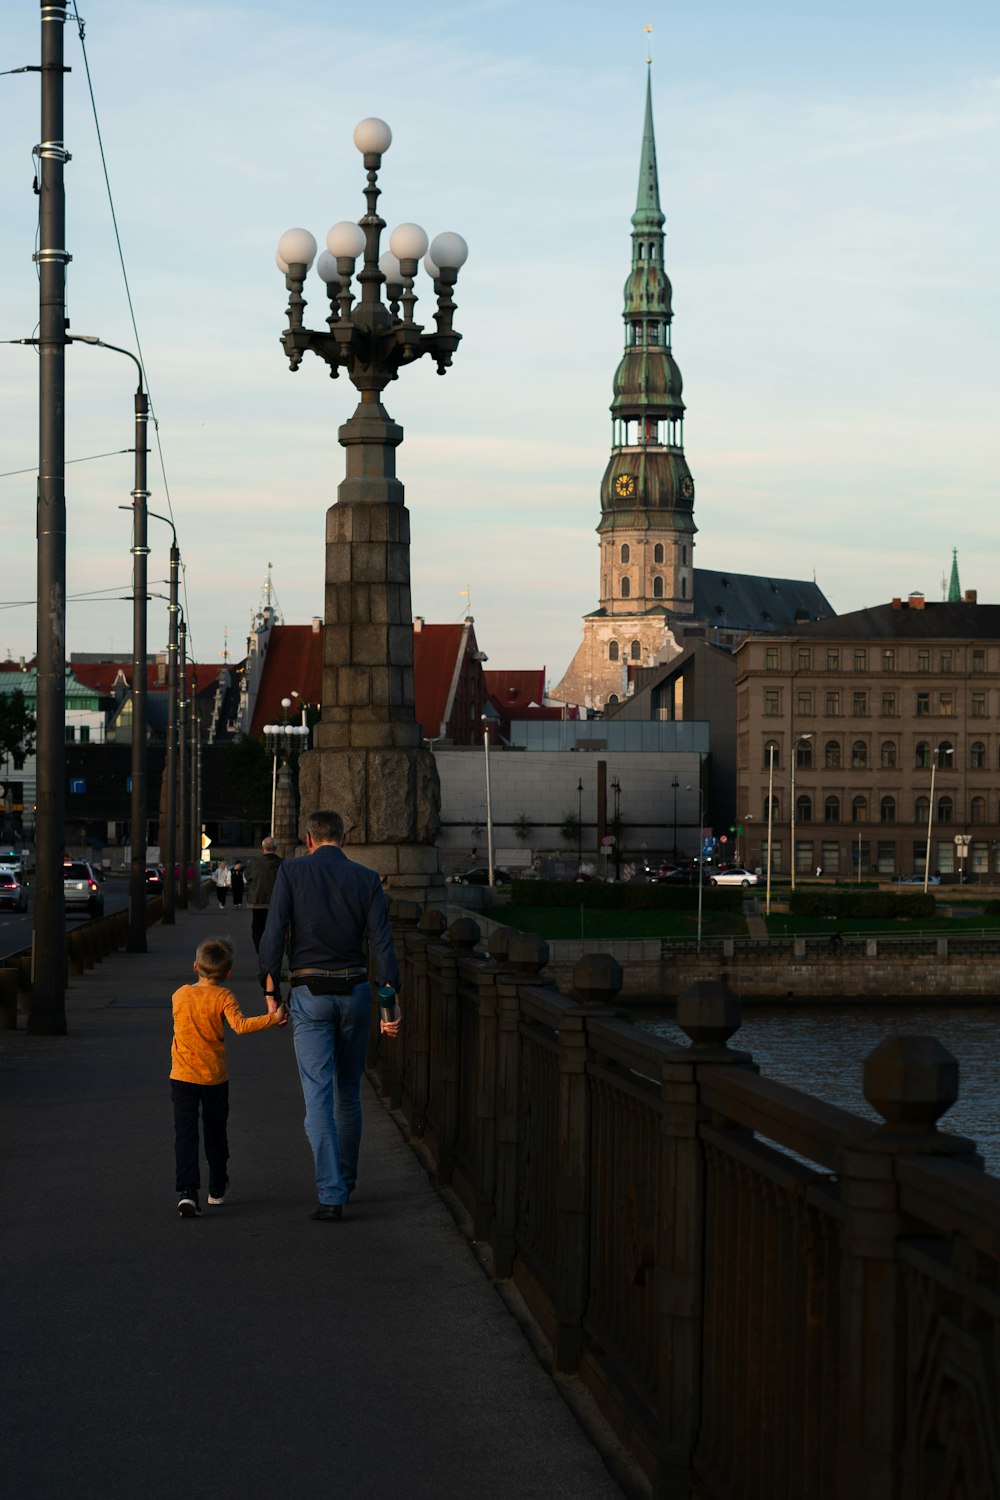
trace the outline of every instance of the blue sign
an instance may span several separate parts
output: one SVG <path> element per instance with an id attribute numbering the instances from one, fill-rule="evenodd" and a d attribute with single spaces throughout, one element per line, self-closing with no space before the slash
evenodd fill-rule
<path id="1" fill-rule="evenodd" d="M 86 780 L 82 778 L 71 778 L 69 788 L 71 794 L 85 794 L 87 789 L 86 786 Z"/>
<path id="2" fill-rule="evenodd" d="M 126 791 L 131 793 L 132 789 L 132 777 L 128 776 L 126 779 Z"/>

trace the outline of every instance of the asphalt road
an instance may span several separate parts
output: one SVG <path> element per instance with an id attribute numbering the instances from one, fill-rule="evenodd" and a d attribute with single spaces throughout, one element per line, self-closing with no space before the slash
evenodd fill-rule
<path id="1" fill-rule="evenodd" d="M 34 894 L 34 889 L 29 876 L 28 893 L 28 912 L 16 913 L 8 909 L 0 910 L 0 958 L 31 946 Z M 108 877 L 102 885 L 105 901 L 105 914 L 126 909 L 128 904 L 128 881 L 126 877 Z M 83 909 L 66 912 L 66 925 L 68 929 L 78 926 L 89 918 L 88 913 Z"/>

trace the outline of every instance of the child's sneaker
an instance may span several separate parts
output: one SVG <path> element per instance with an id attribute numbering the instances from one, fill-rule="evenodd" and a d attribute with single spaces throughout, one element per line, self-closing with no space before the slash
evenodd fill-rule
<path id="1" fill-rule="evenodd" d="M 181 1194 L 178 1204 L 178 1215 L 185 1218 L 200 1216 L 201 1212 L 197 1192 L 186 1192 Z"/>
<path id="2" fill-rule="evenodd" d="M 225 1185 L 221 1192 L 217 1195 L 209 1192 L 207 1199 L 208 1205 L 219 1206 L 225 1204 L 225 1195 L 229 1185 L 229 1180 L 227 1176 Z"/>

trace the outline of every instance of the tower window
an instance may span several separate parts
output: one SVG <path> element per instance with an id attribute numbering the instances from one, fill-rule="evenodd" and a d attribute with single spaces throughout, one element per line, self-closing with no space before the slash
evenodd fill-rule
<path id="1" fill-rule="evenodd" d="M 630 579 L 624 576 L 621 580 L 621 598 L 630 598 Z"/>
<path id="2" fill-rule="evenodd" d="M 662 544 L 658 543 L 654 545 L 654 551 L 653 560 L 655 564 L 662 564 L 664 560 L 664 549 Z"/>
<path id="3" fill-rule="evenodd" d="M 687 546 L 682 544 L 681 551 L 681 559 L 682 565 L 686 565 L 688 560 L 687 555 Z"/>
<path id="4" fill-rule="evenodd" d="M 660 599 L 664 597 L 664 582 L 662 577 L 657 575 L 653 581 L 653 597 Z"/>
<path id="5" fill-rule="evenodd" d="M 681 598 L 686 600 L 687 582 L 685 577 L 681 577 Z"/>
<path id="6" fill-rule="evenodd" d="M 619 646 L 617 641 L 611 641 L 608 650 L 608 657 L 610 661 L 619 661 Z"/>
<path id="7" fill-rule="evenodd" d="M 638 640 L 631 641 L 630 654 L 632 661 L 639 661 L 641 658 L 641 645 Z"/>
<path id="8" fill-rule="evenodd" d="M 630 561 L 630 549 L 629 544 L 626 543 L 621 545 L 620 554 L 620 562 L 627 565 Z"/>

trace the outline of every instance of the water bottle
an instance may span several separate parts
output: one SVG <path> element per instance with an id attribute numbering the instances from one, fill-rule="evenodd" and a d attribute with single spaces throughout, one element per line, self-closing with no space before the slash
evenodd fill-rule
<path id="1" fill-rule="evenodd" d="M 396 999 L 396 988 L 387 984 L 379 987 L 378 996 L 381 1021 L 388 1024 L 397 1021 L 399 1017 L 399 1011 Z"/>

